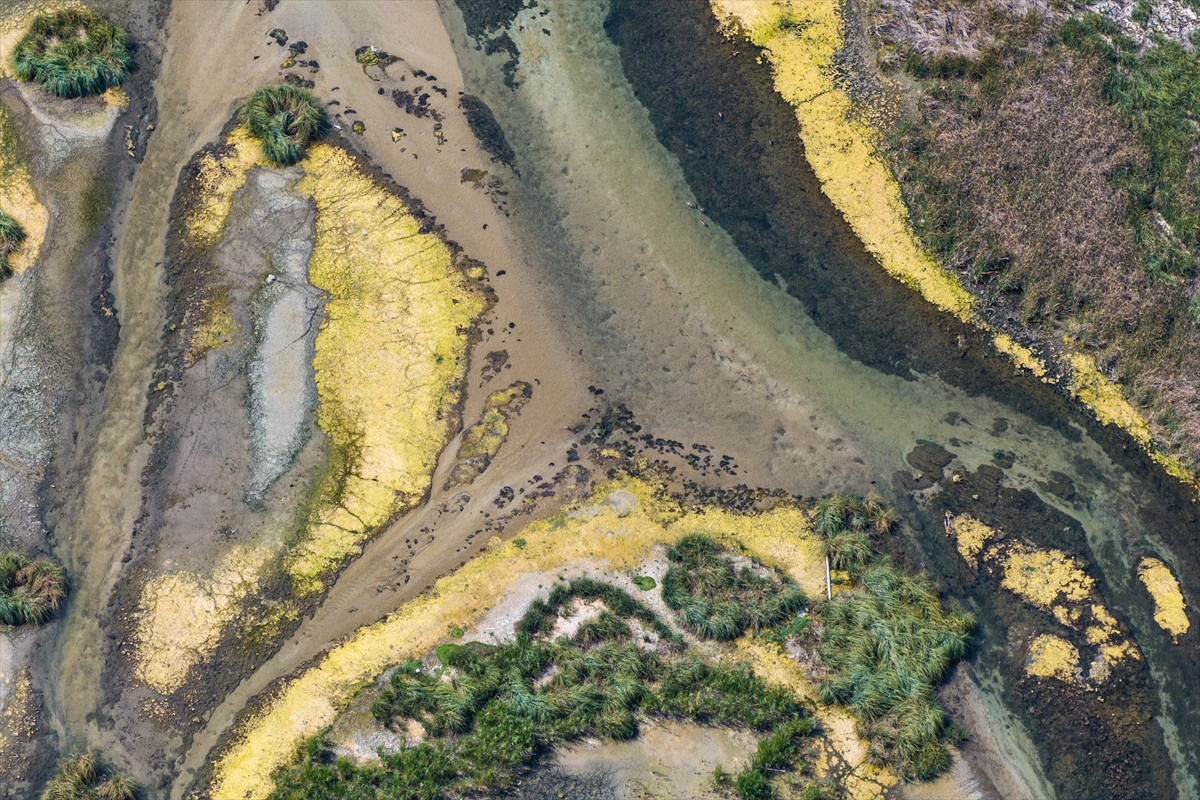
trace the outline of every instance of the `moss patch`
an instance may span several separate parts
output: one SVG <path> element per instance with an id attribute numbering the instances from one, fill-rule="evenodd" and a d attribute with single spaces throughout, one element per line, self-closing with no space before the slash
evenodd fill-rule
<path id="1" fill-rule="evenodd" d="M 1156 558 L 1148 557 L 1141 560 L 1138 569 L 1138 576 L 1155 603 L 1154 619 L 1161 627 L 1175 637 L 1181 636 L 1189 630 L 1190 622 L 1186 613 L 1186 604 L 1178 582 L 1165 563 Z"/>
<path id="2" fill-rule="evenodd" d="M 504 389 L 493 392 L 487 397 L 479 420 L 464 432 L 456 457 L 457 463 L 446 487 L 469 484 L 489 466 L 491 459 L 495 457 L 508 435 L 510 418 L 518 414 L 523 406 L 532 397 L 532 386 L 525 382 L 517 382 Z"/>

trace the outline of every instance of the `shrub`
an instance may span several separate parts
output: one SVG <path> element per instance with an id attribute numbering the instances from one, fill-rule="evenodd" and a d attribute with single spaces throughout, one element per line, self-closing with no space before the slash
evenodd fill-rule
<path id="1" fill-rule="evenodd" d="M 322 133 L 326 124 L 326 114 L 319 100 L 306 89 L 285 84 L 260 87 L 244 103 L 240 112 L 241 122 L 261 141 L 263 155 L 270 163 L 282 166 L 294 165 L 303 157 L 308 143 Z"/>
<path id="2" fill-rule="evenodd" d="M 11 56 L 11 65 L 18 80 L 37 82 L 54 95 L 65 98 L 74 98 L 99 94 L 111 87 L 120 86 L 127 78 L 134 61 L 125 32 L 101 16 L 78 6 L 51 14 L 38 15 L 27 32 L 17 44 Z"/>
<path id="3" fill-rule="evenodd" d="M 136 793 L 136 784 L 123 773 L 109 772 L 100 766 L 94 754 L 85 752 L 72 756 L 61 763 L 55 776 L 46 786 L 42 795 L 42 800 L 134 800 Z"/>
<path id="4" fill-rule="evenodd" d="M 0 281 L 12 276 L 12 271 L 8 258 L 21 247 L 25 240 L 26 234 L 19 222 L 7 213 L 0 211 Z"/>
<path id="5" fill-rule="evenodd" d="M 15 553 L 0 553 L 0 625 L 40 624 L 48 620 L 64 601 L 66 593 L 66 578 L 62 568 L 48 561 L 40 559 L 31 561 Z"/>

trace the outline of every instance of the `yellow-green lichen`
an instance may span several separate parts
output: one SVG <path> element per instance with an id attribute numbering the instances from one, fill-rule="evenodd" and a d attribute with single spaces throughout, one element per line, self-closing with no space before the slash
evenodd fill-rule
<path id="1" fill-rule="evenodd" d="M 1190 622 L 1186 613 L 1186 605 L 1178 582 L 1165 563 L 1156 558 L 1148 557 L 1142 560 L 1138 568 L 1138 576 L 1155 603 L 1154 619 L 1159 626 L 1176 637 L 1182 636 L 1190 629 Z"/>
<path id="2" fill-rule="evenodd" d="M 323 143 L 310 146 L 298 190 L 313 201 L 317 211 L 314 247 L 309 264 L 309 282 L 327 293 L 326 316 L 317 335 L 313 362 L 320 405 L 317 424 L 350 462 L 336 494 L 314 511 L 309 531 L 286 565 L 299 593 L 320 590 L 324 578 L 346 558 L 357 553 L 365 539 L 393 516 L 416 505 L 429 488 L 436 459 L 449 437 L 467 361 L 467 333 L 487 305 L 485 294 L 454 265 L 451 250 L 436 234 L 425 232 L 403 202 L 367 176 L 346 151 Z"/>
<path id="3" fill-rule="evenodd" d="M 17 129 L 7 110 L 0 106 L 0 209 L 16 219 L 26 236 L 20 248 L 8 257 L 8 265 L 14 274 L 20 274 L 36 262 L 48 229 L 49 219 L 48 211 L 39 201 L 31 183 L 31 179 L 18 138 Z"/>
<path id="4" fill-rule="evenodd" d="M 219 242 L 223 234 L 226 220 L 232 208 L 233 196 L 244 186 L 249 170 L 264 163 L 257 140 L 240 125 L 230 133 L 216 150 L 203 156 L 197 167 L 195 186 L 196 203 L 187 216 L 185 227 L 194 244 L 201 246 L 211 246 Z"/>
<path id="5" fill-rule="evenodd" d="M 209 351 L 223 347 L 231 342 L 238 329 L 237 323 L 229 313 L 229 298 L 228 291 L 215 293 L 211 299 L 202 302 L 197 309 L 195 315 L 199 321 L 192 334 L 188 350 L 184 358 L 184 367 L 188 368 L 195 364 Z"/>
<path id="6" fill-rule="evenodd" d="M 532 386 L 526 382 L 517 382 L 504 389 L 493 392 L 487 397 L 479 420 L 464 432 L 456 458 L 457 462 L 446 487 L 469 484 L 489 466 L 491 459 L 495 457 L 508 435 L 510 418 L 518 413 L 532 395 Z"/>
<path id="7" fill-rule="evenodd" d="M 1043 634 L 1036 637 L 1030 645 L 1026 668 L 1027 675 L 1043 678 L 1056 678 L 1065 682 L 1074 682 L 1079 674 L 1080 654 L 1076 647 L 1063 638 L 1050 634 Z"/>
<path id="8" fill-rule="evenodd" d="M 164 694 L 174 691 L 182 686 L 191 667 L 208 656 L 217 646 L 223 629 L 237 614 L 240 602 L 256 589 L 261 569 L 270 553 L 263 548 L 234 547 L 224 555 L 218 567 L 209 576 L 187 571 L 170 571 L 147 582 L 143 590 L 137 631 L 136 674 L 143 683 Z"/>
<path id="9" fill-rule="evenodd" d="M 717 509 L 686 510 L 664 497 L 658 487 L 637 480 L 602 484 L 585 505 L 532 524 L 521 532 L 524 547 L 495 540 L 488 550 L 383 621 L 362 629 L 285 687 L 245 724 L 237 741 L 216 763 L 212 796 L 217 800 L 258 800 L 271 791 L 271 773 L 291 757 L 298 742 L 330 724 L 354 693 L 390 665 L 425 653 L 439 642 L 450 625 L 474 624 L 520 575 L 551 571 L 572 563 L 591 562 L 615 571 L 629 570 L 649 555 L 657 543 L 672 543 L 688 533 L 704 533 L 747 552 L 787 572 L 812 597 L 824 592 L 824 562 L 818 542 L 802 510 L 786 507 L 746 517 Z"/>
<path id="10" fill-rule="evenodd" d="M 951 275 L 942 269 L 923 251 L 908 223 L 899 185 L 874 147 L 875 134 L 860 119 L 849 96 L 835 83 L 836 58 L 845 43 L 839 0 L 712 0 L 713 9 L 721 19 L 737 18 L 754 43 L 763 48 L 774 69 L 775 89 L 794 107 L 801 129 L 807 157 L 825 192 L 869 250 L 878 257 L 885 270 L 920 293 L 939 308 L 969 322 L 977 322 L 976 300 Z"/>

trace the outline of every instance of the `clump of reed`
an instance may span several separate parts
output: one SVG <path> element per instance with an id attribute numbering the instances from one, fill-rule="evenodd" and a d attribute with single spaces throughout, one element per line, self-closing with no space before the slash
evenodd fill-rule
<path id="1" fill-rule="evenodd" d="M 26 234 L 23 228 L 17 220 L 0 209 L 0 281 L 11 277 L 13 273 L 9 260 L 10 256 L 20 248 L 26 239 Z"/>
<path id="2" fill-rule="evenodd" d="M 281 166 L 290 166 L 303 158 L 308 143 L 321 135 L 326 125 L 326 114 L 320 101 L 307 89 L 286 84 L 259 87 L 244 103 L 240 112 L 240 120 L 261 142 L 263 155 L 270 163 Z"/>
<path id="3" fill-rule="evenodd" d="M 801 590 L 767 575 L 756 575 L 748 565 L 736 570 L 731 561 L 721 553 L 715 542 L 706 536 L 696 534 L 685 537 L 667 551 L 672 565 L 662 580 L 662 596 L 666 606 L 677 612 L 680 623 L 700 638 L 727 641 L 737 638 L 749 629 L 758 632 L 775 628 L 803 609 L 807 602 Z"/>
<path id="4" fill-rule="evenodd" d="M 44 623 L 62 605 L 66 595 L 66 576 L 61 567 L 43 559 L 29 560 L 14 552 L 2 552 L 0 556 L 0 625 L 13 626 Z"/>
<path id="5" fill-rule="evenodd" d="M 66 99 L 95 95 L 125 82 L 134 64 L 130 44 L 124 31 L 103 17 L 80 6 L 37 16 L 28 31 L 17 44 L 9 59 L 17 80 L 36 82 L 55 95 Z"/>
<path id="6" fill-rule="evenodd" d="M 794 766 L 801 756 L 802 741 L 814 727 L 795 696 L 782 687 L 767 686 L 747 665 L 709 664 L 683 651 L 684 643 L 644 605 L 609 583 L 583 578 L 555 586 L 547 600 L 534 603 L 519 623 L 517 641 L 495 646 L 479 642 L 441 645 L 436 651 L 446 670 L 430 671 L 414 660 L 399 666 L 370 710 L 377 720 L 396 731 L 418 722 L 426 733 L 424 741 L 391 754 L 382 752 L 378 765 L 362 766 L 329 755 L 323 734 L 308 740 L 300 749 L 296 763 L 276 773 L 273 798 L 330 798 L 376 796 L 378 787 L 387 787 L 387 796 L 430 799 L 478 794 L 491 796 L 511 786 L 557 744 L 588 736 L 624 741 L 638 736 L 641 718 L 650 715 L 752 729 L 768 734 L 736 790 L 750 800 L 772 797 L 767 775 Z M 558 619 L 574 612 L 576 600 L 601 601 L 606 608 L 569 637 L 548 638 Z M 661 634 L 656 643 L 634 633 L 634 625 Z"/>
<path id="7" fill-rule="evenodd" d="M 133 800 L 136 796 L 136 783 L 123 773 L 107 771 L 100 766 L 95 755 L 85 752 L 73 756 L 61 763 L 55 776 L 45 787 L 40 800 Z"/>
<path id="8" fill-rule="evenodd" d="M 946 613 L 926 579 L 900 571 L 887 558 L 877 558 L 861 570 L 854 590 L 841 593 L 819 610 L 821 637 L 816 651 L 829 673 L 817 686 L 821 702 L 844 705 L 858 721 L 860 733 L 869 743 L 870 758 L 877 763 L 890 765 L 902 773 L 926 780 L 947 770 L 950 757 L 942 740 L 947 729 L 945 713 L 934 692 L 947 670 L 967 653 L 974 622 L 970 615 Z"/>
<path id="9" fill-rule="evenodd" d="M 854 573 L 867 565 L 873 557 L 872 537 L 889 533 L 898 520 L 895 511 L 886 507 L 878 495 L 872 494 L 862 498 L 846 495 L 833 495 L 820 499 L 814 511 L 814 526 L 822 542 L 823 550 L 833 568 Z"/>

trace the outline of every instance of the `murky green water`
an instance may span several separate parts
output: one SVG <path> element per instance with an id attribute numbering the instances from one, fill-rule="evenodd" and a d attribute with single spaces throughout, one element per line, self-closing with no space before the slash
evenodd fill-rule
<path id="1" fill-rule="evenodd" d="M 1010 708 L 1028 726 L 995 724 L 1016 759 L 1026 761 L 1030 795 L 1051 793 L 1038 777 L 1040 767 L 1063 798 L 1077 794 L 1197 796 L 1200 709 L 1190 688 L 1200 674 L 1195 632 L 1176 647 L 1155 624 L 1133 567 L 1151 551 L 1169 562 L 1187 591 L 1200 577 L 1199 530 L 1190 497 L 1153 470 L 1126 436 L 1100 428 L 1062 395 L 1015 370 L 972 331 L 944 317 L 884 274 L 821 194 L 805 162 L 794 117 L 770 89 L 770 77 L 749 46 L 732 46 L 715 34 L 706 3 L 546 1 L 519 14 L 509 32 L 521 54 L 515 90 L 504 86 L 498 66 L 505 56 L 488 56 L 467 40 L 457 7 L 442 5 L 469 88 L 490 103 L 515 153 L 520 179 L 509 186 L 514 221 L 529 264 L 558 302 L 578 349 L 595 365 L 596 381 L 659 435 L 700 431 L 717 446 L 761 468 L 754 475 L 806 495 L 877 487 L 904 507 L 913 531 L 912 553 L 949 591 L 974 607 L 981 619 L 977 669 L 985 702 Z M 1147 660 L 1146 686 L 1113 686 L 1111 701 L 1153 706 L 1160 725 L 1124 751 L 1120 726 L 1108 730 L 1113 775 L 1095 777 L 1086 737 L 1051 748 L 1055 725 L 1081 727 L 1067 708 L 1046 727 L 1035 692 L 1014 687 L 1010 620 L 984 589 L 965 580 L 941 526 L 941 512 L 950 506 L 1005 525 L 1010 533 L 1076 553 L 1090 564 L 1102 598 L 1134 634 Z M 993 500 L 950 491 L 925 506 L 892 489 L 893 476 L 919 439 L 936 442 L 957 456 L 956 468 L 978 475 L 1000 450 L 1015 458 Z M 1062 475 L 1070 479 L 1075 494 L 1061 491 Z"/>

